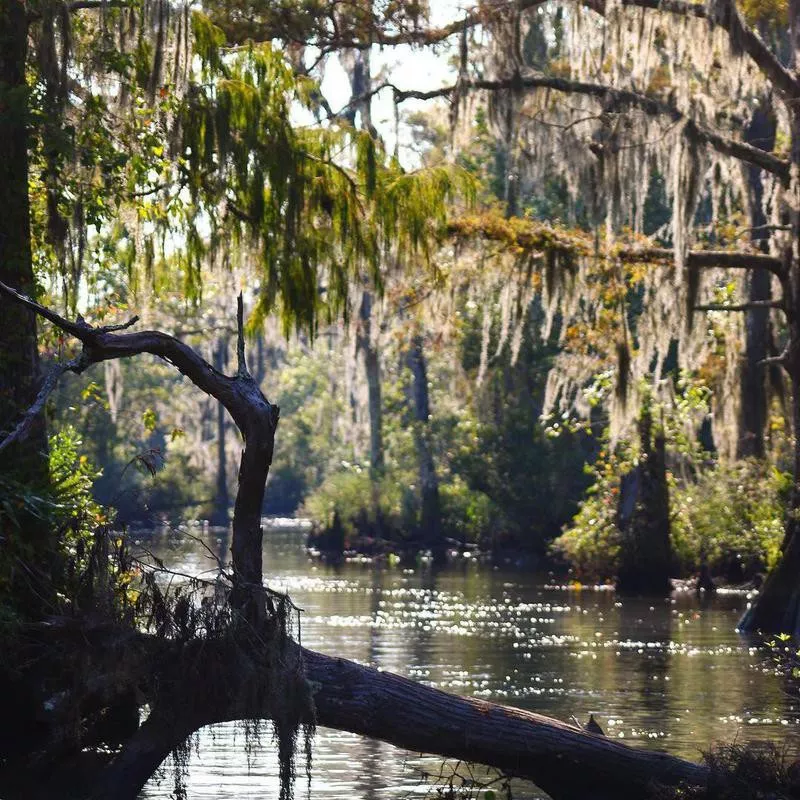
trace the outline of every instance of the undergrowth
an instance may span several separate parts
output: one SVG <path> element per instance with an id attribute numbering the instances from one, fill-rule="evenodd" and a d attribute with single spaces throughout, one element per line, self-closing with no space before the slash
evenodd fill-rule
<path id="1" fill-rule="evenodd" d="M 793 800 L 800 797 L 800 760 L 790 760 L 785 750 L 772 743 L 747 743 L 743 744 L 723 744 L 704 754 L 704 760 L 710 771 L 708 785 L 700 787 L 657 787 L 648 800 L 768 800 Z"/>

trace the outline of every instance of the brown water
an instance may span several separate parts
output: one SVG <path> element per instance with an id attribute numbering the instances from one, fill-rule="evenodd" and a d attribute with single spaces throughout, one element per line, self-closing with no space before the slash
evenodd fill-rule
<path id="1" fill-rule="evenodd" d="M 305 646 L 399 673 L 442 689 L 530 709 L 565 720 L 573 716 L 584 723 L 592 712 L 610 736 L 696 760 L 712 742 L 769 739 L 796 749 L 800 732 L 798 703 L 763 655 L 735 633 L 735 624 L 748 600 L 744 595 L 721 595 L 702 608 L 691 594 L 664 601 L 620 600 L 610 591 L 547 587 L 548 576 L 501 569 L 465 562 L 437 574 L 422 566 L 413 570 L 349 562 L 337 568 L 308 560 L 302 531 L 270 530 L 265 538 L 265 564 L 270 586 L 288 591 L 303 611 L 301 640 Z M 419 769 L 438 769 L 438 761 L 416 757 L 385 744 L 322 728 L 315 737 L 312 795 L 315 800 L 398 798 L 427 791 Z M 260 752 L 248 758 L 241 726 L 228 724 L 201 731 L 186 781 L 189 798 L 277 798 L 277 766 L 267 734 Z M 166 532 L 153 538 L 151 545 L 170 567 L 191 575 L 213 569 L 214 564 L 198 543 Z M 172 780 L 167 769 L 161 783 L 151 779 L 140 798 L 165 800 L 172 796 Z M 196 530 L 219 554 L 227 554 L 228 542 L 210 530 Z M 522 790 L 514 796 L 539 797 L 534 789 Z"/>

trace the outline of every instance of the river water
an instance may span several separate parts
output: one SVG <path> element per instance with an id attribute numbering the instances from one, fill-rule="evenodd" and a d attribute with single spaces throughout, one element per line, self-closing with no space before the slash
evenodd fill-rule
<path id="1" fill-rule="evenodd" d="M 702 608 L 692 594 L 678 594 L 670 600 L 619 600 L 611 590 L 553 587 L 547 575 L 485 566 L 466 560 L 435 574 L 424 565 L 412 570 L 350 561 L 338 567 L 312 562 L 305 552 L 303 531 L 283 527 L 269 529 L 265 538 L 265 570 L 270 587 L 288 592 L 302 609 L 302 641 L 305 646 L 398 673 L 445 690 L 526 708 L 568 721 L 573 716 L 583 723 L 592 712 L 608 734 L 641 747 L 660 749 L 695 760 L 714 742 L 771 739 L 795 752 L 800 734 L 800 710 L 795 697 L 764 655 L 735 633 L 735 624 L 748 600 L 743 594 L 722 594 Z M 395 799 L 431 791 L 420 771 L 438 772 L 441 763 L 346 733 L 320 729 L 314 739 L 312 793 L 314 800 Z M 277 798 L 277 765 L 267 732 L 257 753 L 249 753 L 241 725 L 227 724 L 200 731 L 189 765 L 186 786 L 189 798 Z M 147 543 L 174 570 L 193 575 L 213 570 L 214 562 L 198 541 L 167 531 L 155 535 Z M 171 771 L 166 766 L 161 777 L 152 779 L 139 798 L 166 800 L 174 795 Z M 225 559 L 230 544 L 221 531 L 206 528 L 191 531 Z M 515 797 L 543 797 L 534 788 L 516 788 Z"/>

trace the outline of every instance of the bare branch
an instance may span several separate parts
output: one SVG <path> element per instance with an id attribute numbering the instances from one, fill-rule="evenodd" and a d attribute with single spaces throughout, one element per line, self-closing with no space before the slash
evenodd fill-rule
<path id="1" fill-rule="evenodd" d="M 243 297 L 240 291 L 237 300 L 237 373 L 240 377 L 250 377 L 246 362 L 244 332 Z"/>
<path id="2" fill-rule="evenodd" d="M 775 365 L 784 366 L 788 363 L 789 357 L 789 349 L 788 344 L 780 355 L 768 357 L 763 359 L 758 362 L 758 366 L 764 366 Z"/>
<path id="3" fill-rule="evenodd" d="M 83 345 L 81 370 L 106 360 L 129 357 L 144 353 L 153 354 L 173 365 L 203 391 L 221 402 L 229 412 L 240 430 L 246 429 L 251 422 L 253 397 L 241 380 L 230 378 L 217 370 L 200 356 L 195 350 L 174 337 L 159 331 L 146 331 L 123 334 L 113 332 L 114 326 L 107 328 L 95 328 L 80 319 L 76 322 L 68 320 L 0 281 L 0 294 L 28 308 L 79 340 Z M 134 321 L 129 321 L 124 327 L 131 325 Z"/>
<path id="4" fill-rule="evenodd" d="M 104 326 L 98 330 L 105 332 L 112 332 L 116 331 L 125 330 L 133 326 L 139 321 L 140 317 L 136 315 L 124 323 L 107 326 Z"/>
<path id="5" fill-rule="evenodd" d="M 689 268 L 716 268 L 749 269 L 763 268 L 780 277 L 784 277 L 785 271 L 784 264 L 780 259 L 760 253 L 753 253 L 734 251 L 724 251 L 700 250 L 687 253 L 686 263 Z M 628 262 L 673 261 L 675 257 L 674 250 L 662 248 L 625 248 L 618 253 L 621 260 Z"/>
<path id="6" fill-rule="evenodd" d="M 699 311 L 744 312 L 757 309 L 773 309 L 786 310 L 782 301 L 751 301 L 750 302 L 739 304 L 727 304 L 721 303 L 703 304 L 694 306 L 692 310 Z"/>
<path id="7" fill-rule="evenodd" d="M 92 330 L 84 321 L 73 322 L 34 301 L 30 298 L 1 282 L 0 283 L 0 294 L 4 294 L 14 301 L 30 309 L 39 315 L 51 322 L 59 328 L 83 341 L 86 333 Z"/>
<path id="8" fill-rule="evenodd" d="M 69 361 L 58 363 L 48 374 L 42 384 L 34 402 L 25 413 L 15 429 L 0 441 L 0 452 L 15 442 L 24 440 L 27 436 L 36 419 L 43 410 L 47 399 L 55 388 L 62 375 L 69 371 L 79 373 L 88 366 L 82 355 Z"/>
<path id="9" fill-rule="evenodd" d="M 369 93 L 374 94 L 386 88 L 392 88 L 398 103 L 408 99 L 427 100 L 455 95 L 457 88 L 491 91 L 531 88 L 545 88 L 569 94 L 578 94 L 612 100 L 620 105 L 637 108 L 652 116 L 664 116 L 676 122 L 685 123 L 684 135 L 701 144 L 706 144 L 724 154 L 759 167 L 778 176 L 785 182 L 789 177 L 789 162 L 750 144 L 724 136 L 718 132 L 702 126 L 669 103 L 631 90 L 621 89 L 606 85 L 528 72 L 522 75 L 492 80 L 463 80 L 459 83 L 428 91 L 402 90 L 388 82 L 380 84 Z"/>

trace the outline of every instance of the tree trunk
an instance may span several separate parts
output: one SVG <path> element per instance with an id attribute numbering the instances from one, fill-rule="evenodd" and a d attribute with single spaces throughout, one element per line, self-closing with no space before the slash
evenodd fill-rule
<path id="1" fill-rule="evenodd" d="M 662 431 L 652 432 L 652 414 L 646 406 L 642 411 L 639 426 L 641 450 L 635 501 L 631 517 L 622 524 L 621 560 L 617 582 L 617 591 L 623 594 L 645 594 L 666 595 L 671 589 L 669 578 L 672 565 L 672 554 L 670 540 L 669 496 L 666 475 L 665 437 Z M 620 496 L 620 504 L 628 503 L 631 499 Z"/>
<path id="2" fill-rule="evenodd" d="M 370 474 L 373 481 L 382 476 L 384 468 L 384 456 L 382 434 L 382 400 L 380 360 L 378 351 L 372 339 L 372 310 L 373 300 L 371 292 L 365 290 L 362 294 L 362 301 L 360 311 L 360 325 L 357 336 L 357 348 L 363 353 L 368 392 L 368 405 L 370 436 Z"/>
<path id="3" fill-rule="evenodd" d="M 458 697 L 393 674 L 308 650 L 301 650 L 307 680 L 313 689 L 317 725 L 378 739 L 409 750 L 489 765 L 536 784 L 556 800 L 644 800 L 655 785 L 704 785 L 709 777 L 707 768 L 660 752 L 635 749 L 604 736 L 594 734 L 539 714 L 471 698 Z M 161 762 L 193 731 L 203 725 L 246 718 L 271 718 L 271 708 L 256 702 L 244 708 L 240 697 L 219 704 L 213 701 L 198 709 L 176 699 L 177 714 L 158 714 L 144 724 L 102 776 L 93 798 L 114 797 L 118 800 L 133 800 Z M 242 667 L 228 647 L 210 641 L 204 645 L 204 659 L 219 666 L 210 678 L 203 670 L 193 673 L 191 696 L 220 696 L 209 683 L 225 672 L 219 665 L 229 664 L 231 680 L 236 680 L 235 670 Z"/>
<path id="4" fill-rule="evenodd" d="M 1 0 L 0 5 L 0 183 L 0 280 L 33 294 L 35 290 L 30 237 L 28 182 L 28 127 L 30 123 L 25 69 L 28 35 L 27 4 L 22 0 Z M 45 520 L 20 508 L 12 517 L 0 506 L 0 538 L 5 538 L 0 566 L 0 584 L 6 583 L 9 598 L 26 614 L 37 615 L 50 605 L 52 589 L 51 572 L 55 565 L 53 532 Z M 0 296 L 0 438 L 14 429 L 36 398 L 39 381 L 39 365 L 36 318 L 34 312 Z M 0 495 L 3 480 L 25 484 L 39 496 L 49 483 L 47 435 L 44 414 L 42 410 L 33 419 L 25 441 L 14 442 L 0 457 Z"/>
<path id="5" fill-rule="evenodd" d="M 27 4 L 21 0 L 4 0 L 0 6 L 0 140 L 3 152 L 0 167 L 0 281 L 16 287 L 22 292 L 34 294 L 34 279 L 31 253 L 28 186 L 28 89 L 25 78 L 28 33 Z M 35 313 L 0 296 L 0 431 L 10 431 L 33 402 L 38 388 L 39 367 Z M 10 475 L 27 482 L 44 484 L 47 479 L 47 442 L 44 418 L 41 414 L 24 445 L 12 445 L 13 450 L 0 460 L 0 476 Z"/>
<path id="6" fill-rule="evenodd" d="M 745 319 L 746 343 L 741 388 L 741 406 L 737 457 L 742 458 L 752 456 L 760 458 L 765 455 L 764 433 L 768 414 L 767 371 L 776 367 L 765 367 L 760 363 L 770 355 L 770 310 L 766 308 L 753 308 L 747 311 Z M 762 206 L 763 196 L 763 184 L 761 171 L 753 165 L 747 165 L 749 218 L 752 230 L 751 239 L 766 254 L 770 235 Z M 774 149 L 776 130 L 776 120 L 767 100 L 763 105 L 756 109 L 745 132 L 745 141 L 768 152 Z M 751 271 L 748 300 L 752 302 L 763 302 L 771 299 L 771 276 L 767 270 L 757 268 Z"/>
<path id="7" fill-rule="evenodd" d="M 382 402 L 381 369 L 379 352 L 372 335 L 372 315 L 373 299 L 371 291 L 363 290 L 360 312 L 360 321 L 356 341 L 357 348 L 363 354 L 368 393 L 368 409 L 370 440 L 370 485 L 371 495 L 370 500 L 373 522 L 377 536 L 383 536 L 383 516 L 380 505 L 380 481 L 384 474 L 384 454 L 382 432 Z"/>
<path id="8" fill-rule="evenodd" d="M 432 549 L 435 561 L 441 562 L 445 555 L 445 545 L 442 528 L 438 479 L 429 440 L 429 396 L 426 363 L 423 348 L 423 340 L 421 335 L 415 334 L 406 357 L 408 367 L 412 375 L 412 383 L 410 389 L 414 417 L 413 433 L 418 462 L 421 507 L 420 520 L 420 531 L 423 543 Z"/>
<path id="9" fill-rule="evenodd" d="M 788 334 L 787 355 L 785 365 L 791 381 L 792 430 L 794 439 L 793 482 L 787 511 L 785 532 L 780 561 L 767 578 L 758 596 L 741 618 L 738 628 L 743 632 L 781 633 L 800 634 L 800 214 L 797 203 L 798 184 L 794 180 L 795 202 L 791 214 L 793 241 L 792 253 L 786 253 L 786 272 L 781 279 L 787 319 Z M 792 66 L 796 69 L 800 62 L 800 0 L 789 0 L 790 49 Z M 790 159 L 794 170 L 800 169 L 800 110 L 794 104 L 790 109 L 791 139 Z"/>
<path id="10" fill-rule="evenodd" d="M 794 476 L 787 515 L 786 528 L 780 561 L 768 576 L 758 596 L 745 612 L 737 625 L 740 632 L 772 634 L 787 633 L 800 639 L 800 438 L 797 433 L 800 429 L 800 366 L 796 344 L 794 354 L 790 363 L 794 437 Z M 791 335 L 795 343 L 800 343 L 800 331 L 796 322 L 791 325 Z"/>
<path id="11" fill-rule="evenodd" d="M 269 404 L 253 383 L 252 396 L 255 412 L 245 428 L 241 430 L 245 444 L 242 454 L 238 478 L 238 487 L 234 509 L 233 522 L 232 554 L 234 581 L 230 602 L 248 619 L 261 623 L 264 612 L 263 570 L 262 561 L 263 530 L 261 523 L 266 482 L 273 457 L 275 429 L 278 425 L 279 408 Z"/>
<path id="12" fill-rule="evenodd" d="M 230 497 L 228 490 L 226 449 L 227 413 L 222 403 L 217 401 L 216 406 L 217 418 L 216 423 L 217 435 L 216 439 L 217 459 L 216 490 L 210 523 L 227 527 L 229 520 Z M 227 337 L 219 337 L 214 353 L 214 367 L 223 373 L 227 367 L 228 342 Z"/>

